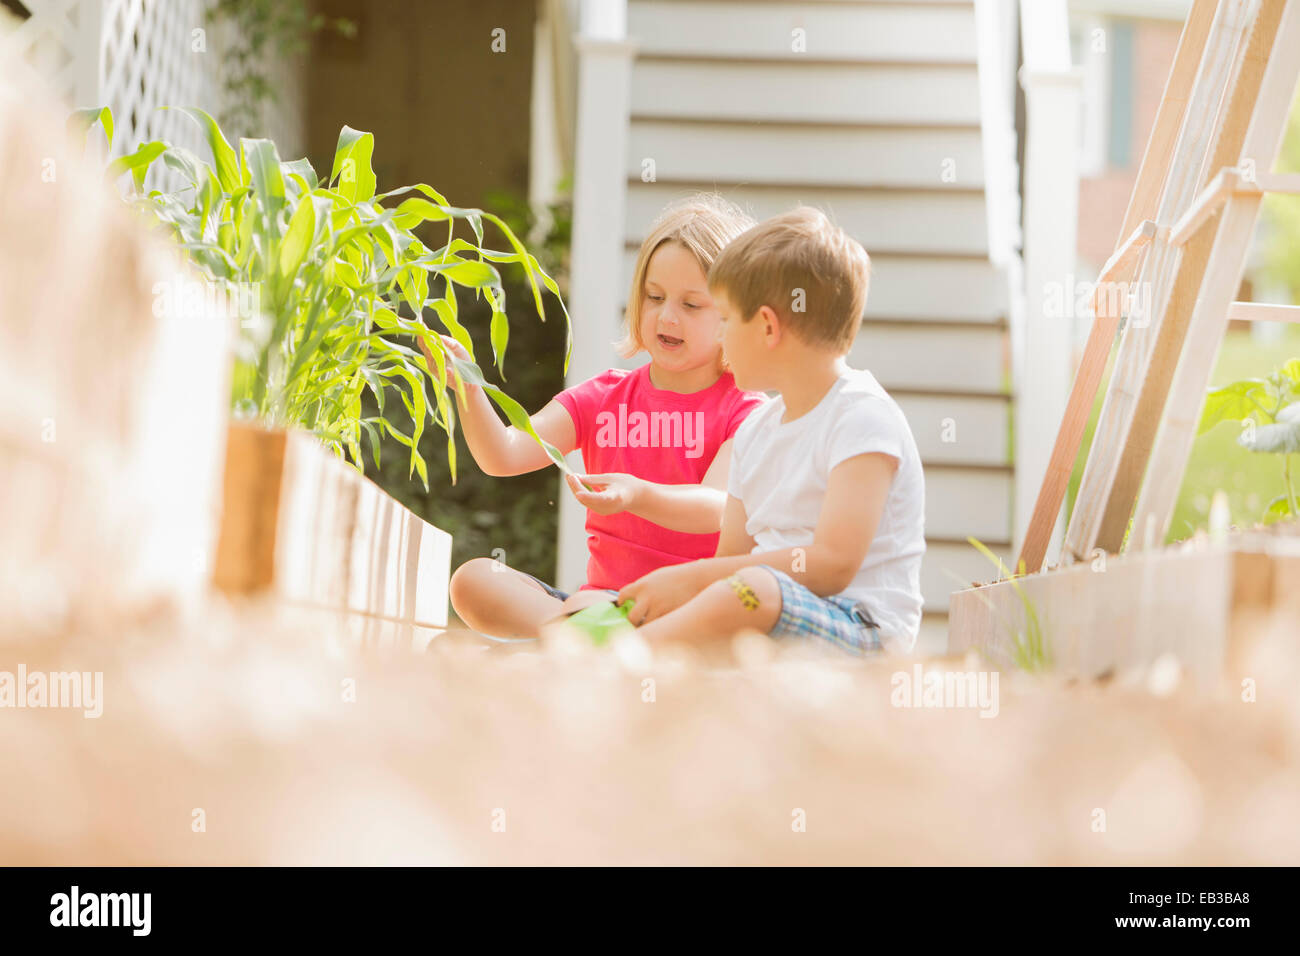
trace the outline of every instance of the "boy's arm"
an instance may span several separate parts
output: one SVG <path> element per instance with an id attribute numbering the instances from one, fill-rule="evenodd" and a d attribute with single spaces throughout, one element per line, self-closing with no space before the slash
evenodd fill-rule
<path id="1" fill-rule="evenodd" d="M 898 460 L 883 453 L 865 453 L 845 460 L 832 470 L 812 544 L 805 548 L 789 548 L 763 552 L 723 555 L 721 544 L 718 557 L 659 569 L 620 590 L 620 600 L 631 599 L 645 616 L 637 618 L 640 624 L 674 610 L 705 588 L 745 567 L 763 564 L 782 570 L 816 594 L 827 597 L 841 592 L 850 584 L 866 556 L 879 524 Z"/>
<path id="2" fill-rule="evenodd" d="M 545 451 L 530 435 L 501 421 L 487 395 L 480 386 L 464 381 L 465 401 L 456 398 L 461 427 L 472 457 L 485 474 L 497 477 L 512 476 L 535 471 L 552 463 Z M 569 454 L 576 446 L 576 431 L 566 407 L 553 400 L 531 417 L 530 421 L 540 437 L 556 447 L 563 454 Z M 469 355 L 461 344 L 443 335 L 442 340 L 457 357 L 469 361 Z M 422 340 L 419 344 L 431 369 L 435 362 L 426 345 Z M 454 366 L 448 361 L 448 375 L 455 375 Z"/>
<path id="3" fill-rule="evenodd" d="M 715 557 L 725 557 L 749 554 L 757 544 L 746 531 L 747 517 L 742 500 L 728 494 L 723 516 L 721 532 Z"/>
<path id="4" fill-rule="evenodd" d="M 627 474 L 597 474 L 567 477 L 569 486 L 580 503 L 599 514 L 630 513 L 667 529 L 684 533 L 707 534 L 717 533 L 722 525 L 727 496 L 725 491 L 729 474 L 732 440 L 728 439 L 720 447 L 700 484 L 658 484 Z M 598 490 L 589 491 L 580 487 L 579 479 Z"/>

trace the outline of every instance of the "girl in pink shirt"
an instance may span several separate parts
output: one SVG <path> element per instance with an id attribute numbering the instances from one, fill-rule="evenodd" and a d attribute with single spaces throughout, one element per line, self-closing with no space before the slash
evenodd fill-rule
<path id="1" fill-rule="evenodd" d="M 626 333 L 618 348 L 626 358 L 646 350 L 651 361 L 635 370 L 611 369 L 563 391 L 530 419 L 538 434 L 565 454 L 581 448 L 587 475 L 567 481 L 572 492 L 589 510 L 587 525 L 589 552 L 587 583 L 573 596 L 491 559 L 477 557 L 458 568 L 450 582 L 450 600 L 461 620 L 480 633 L 504 637 L 534 637 L 544 622 L 598 600 L 657 568 L 714 555 L 721 525 L 732 435 L 748 413 L 764 401 L 762 394 L 741 392 L 723 365 L 719 335 L 720 317 L 707 291 L 706 272 L 727 242 L 754 224 L 738 207 L 715 196 L 701 195 L 670 205 L 653 224 L 639 251 L 625 315 Z M 461 424 L 472 456 L 487 475 L 520 475 L 551 464 L 545 452 L 528 434 L 501 422 L 482 389 L 466 383 L 466 403 L 459 404 Z M 463 346 L 444 336 L 448 349 L 467 360 Z"/>

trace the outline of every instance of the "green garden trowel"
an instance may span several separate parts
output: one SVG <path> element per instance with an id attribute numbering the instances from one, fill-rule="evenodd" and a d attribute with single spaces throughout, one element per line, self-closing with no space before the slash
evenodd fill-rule
<path id="1" fill-rule="evenodd" d="M 628 614 L 633 602 L 629 601 L 622 605 L 609 601 L 594 604 L 574 613 L 565 622 L 590 638 L 593 644 L 600 646 L 606 644 L 614 636 L 621 633 L 635 631 L 635 626 L 628 620 Z"/>

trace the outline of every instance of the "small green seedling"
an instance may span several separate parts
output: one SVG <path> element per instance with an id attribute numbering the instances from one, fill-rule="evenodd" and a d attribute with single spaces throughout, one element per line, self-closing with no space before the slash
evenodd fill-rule
<path id="1" fill-rule="evenodd" d="M 633 602 L 620 605 L 612 601 L 608 601 L 590 605 L 567 618 L 567 623 L 586 635 L 596 646 L 602 646 L 618 634 L 636 630 L 627 617 Z"/>

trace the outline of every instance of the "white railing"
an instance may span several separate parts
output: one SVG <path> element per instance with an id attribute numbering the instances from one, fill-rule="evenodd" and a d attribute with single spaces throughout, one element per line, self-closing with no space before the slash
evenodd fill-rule
<path id="1" fill-rule="evenodd" d="M 569 310 L 573 320 L 573 350 L 566 383 L 576 384 L 608 368 L 614 357 L 607 335 L 624 293 L 622 256 L 626 199 L 627 133 L 630 110 L 629 80 L 635 48 L 626 38 L 626 0 L 583 0 L 577 48 L 579 56 L 577 101 L 573 224 Z M 561 492 L 557 582 L 568 590 L 585 581 L 587 553 L 584 525 L 586 510 L 566 491 Z"/>
<path id="2" fill-rule="evenodd" d="M 1025 92 L 1026 126 L 1024 185 L 1024 319 L 1012 325 L 1016 406 L 1016 467 L 1015 540 L 1017 551 L 1027 529 L 1065 410 L 1073 374 L 1071 364 L 1072 327 L 1066 315 L 1054 314 L 1047 304 L 1055 297 L 1073 302 L 1076 261 L 1082 78 L 1072 65 L 1066 0 L 1020 0 L 1023 59 L 1021 82 Z"/>

